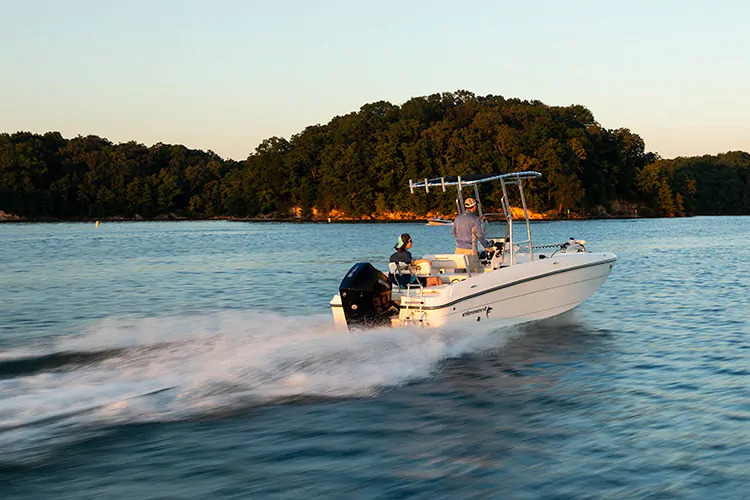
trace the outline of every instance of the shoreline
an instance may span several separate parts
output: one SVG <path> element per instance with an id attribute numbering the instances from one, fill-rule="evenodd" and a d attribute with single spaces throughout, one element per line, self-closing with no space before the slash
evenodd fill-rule
<path id="1" fill-rule="evenodd" d="M 244 217 L 214 217 L 192 218 L 188 217 L 162 218 L 105 217 L 99 218 L 64 217 L 43 217 L 27 218 L 20 217 L 11 219 L 0 219 L 0 224 L 25 223 L 108 223 L 115 223 L 124 222 L 128 223 L 143 222 L 191 222 L 220 221 L 258 223 L 286 223 L 309 224 L 327 224 L 331 223 L 348 224 L 379 224 L 402 223 L 427 223 L 431 217 L 398 219 L 386 218 L 380 219 L 376 218 L 364 219 L 345 218 L 319 219 Z M 681 217 L 648 217 L 636 215 L 612 215 L 608 216 L 584 216 L 565 218 L 540 218 L 530 219 L 530 222 L 547 222 L 585 220 L 622 220 L 670 218 L 690 218 L 696 215 L 692 215 Z"/>

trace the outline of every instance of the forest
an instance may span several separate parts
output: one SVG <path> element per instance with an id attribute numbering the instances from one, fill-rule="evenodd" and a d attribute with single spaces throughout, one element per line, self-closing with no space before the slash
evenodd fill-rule
<path id="1" fill-rule="evenodd" d="M 147 218 L 181 217 L 192 218 L 231 217 L 268 218 L 273 220 L 343 218 L 367 220 L 422 218 L 429 214 L 453 214 L 454 198 L 443 194 L 409 194 L 408 180 L 454 175 L 539 170 L 544 177 L 525 186 L 529 208 L 550 218 L 626 216 L 674 216 L 720 214 L 750 214 L 750 153 L 737 151 L 716 155 L 664 159 L 646 150 L 642 138 L 626 128 L 604 129 L 584 105 L 549 106 L 541 102 L 459 91 L 412 98 L 400 106 L 383 101 L 365 104 L 358 111 L 332 118 L 327 124 L 311 125 L 289 138 L 272 137 L 263 141 L 244 161 L 226 160 L 213 152 L 159 143 L 149 147 L 133 141 L 118 144 L 94 135 L 65 138 L 58 132 L 0 134 L 0 211 L 27 219 Z M 500 207 L 500 190 L 484 185 L 482 195 L 486 207 Z"/>

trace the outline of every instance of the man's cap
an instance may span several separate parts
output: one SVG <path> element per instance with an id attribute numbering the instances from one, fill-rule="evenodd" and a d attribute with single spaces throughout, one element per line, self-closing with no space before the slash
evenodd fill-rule
<path id="1" fill-rule="evenodd" d="M 465 209 L 466 208 L 471 208 L 477 205 L 476 201 L 472 198 L 467 198 L 464 202 Z"/>

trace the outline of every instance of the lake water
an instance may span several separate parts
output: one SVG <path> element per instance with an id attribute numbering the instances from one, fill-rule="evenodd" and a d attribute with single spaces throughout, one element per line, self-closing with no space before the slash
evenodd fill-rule
<path id="1" fill-rule="evenodd" d="M 750 217 L 677 219 L 543 222 L 532 224 L 536 244 L 582 237 L 591 251 L 613 251 L 620 257 L 608 281 L 590 300 L 566 315 L 539 323 L 488 332 L 444 330 L 375 330 L 353 335 L 334 332 L 328 303 L 344 274 L 355 261 L 368 261 L 384 269 L 398 234 L 408 231 L 414 239 L 413 254 L 453 251 L 450 228 L 410 224 L 297 224 L 201 222 L 0 225 L 0 498 L 317 498 L 337 495 L 347 498 L 750 498 L 750 277 Z"/>

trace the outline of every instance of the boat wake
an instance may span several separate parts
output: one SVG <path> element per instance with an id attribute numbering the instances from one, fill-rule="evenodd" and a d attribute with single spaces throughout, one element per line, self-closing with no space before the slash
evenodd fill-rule
<path id="1" fill-rule="evenodd" d="M 247 311 L 227 312 L 178 318 L 109 318 L 99 322 L 80 334 L 33 347 L 18 347 L 0 352 L 0 449 L 4 450 L 0 462 L 11 463 L 37 459 L 53 450 L 118 425 L 212 418 L 239 413 L 254 407 L 287 402 L 376 396 L 381 390 L 434 376 L 445 359 L 502 347 L 516 330 L 462 332 L 453 330 L 393 329 L 370 330 L 352 335 L 335 331 L 328 316 L 292 317 Z"/>

